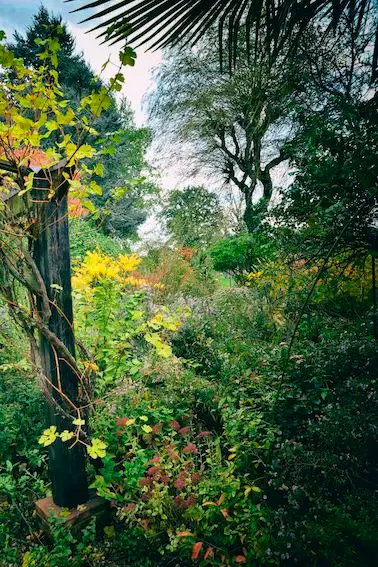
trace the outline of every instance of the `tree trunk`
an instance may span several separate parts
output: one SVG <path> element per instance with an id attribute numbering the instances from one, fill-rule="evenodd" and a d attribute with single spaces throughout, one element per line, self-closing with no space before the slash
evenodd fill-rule
<path id="1" fill-rule="evenodd" d="M 253 197 L 253 189 L 249 188 L 244 192 L 245 198 L 245 209 L 243 217 L 246 226 L 249 233 L 255 232 L 256 226 L 256 217 L 252 199 Z"/>

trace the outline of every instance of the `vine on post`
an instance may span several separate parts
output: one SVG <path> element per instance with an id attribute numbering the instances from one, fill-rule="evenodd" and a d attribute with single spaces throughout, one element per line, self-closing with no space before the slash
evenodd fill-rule
<path id="1" fill-rule="evenodd" d="M 95 214 L 95 209 L 90 198 L 92 194 L 101 194 L 101 188 L 90 176 L 103 174 L 101 163 L 89 167 L 88 158 L 93 164 L 99 156 L 110 151 L 109 146 L 96 147 L 97 132 L 92 125 L 114 102 L 112 93 L 121 90 L 124 80 L 121 67 L 134 64 L 135 54 L 127 45 L 121 53 L 117 72 L 107 86 L 101 86 L 82 99 L 76 111 L 69 104 L 60 88 L 58 72 L 59 32 L 57 28 L 57 37 L 39 41 L 45 50 L 40 55 L 41 65 L 37 68 L 29 68 L 4 45 L 5 34 L 0 31 L 0 65 L 2 69 L 0 88 L 0 181 L 0 291 L 16 324 L 22 328 L 30 340 L 33 369 L 40 378 L 48 403 L 50 427 L 41 435 L 40 444 L 50 447 L 50 469 L 54 499 L 57 504 L 70 507 L 83 502 L 88 498 L 84 459 L 84 447 L 93 459 L 105 456 L 106 445 L 99 439 L 90 439 L 86 429 L 91 398 L 91 377 L 95 368 L 86 349 L 75 341 L 73 327 L 70 266 L 69 254 L 67 194 L 80 199 L 82 205 Z M 67 461 L 63 469 L 59 460 L 65 456 Z"/>

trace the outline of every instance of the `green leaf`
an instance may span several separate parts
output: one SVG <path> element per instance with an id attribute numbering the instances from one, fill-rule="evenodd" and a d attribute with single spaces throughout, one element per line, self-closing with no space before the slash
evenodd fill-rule
<path id="1" fill-rule="evenodd" d="M 98 185 L 96 181 L 91 181 L 90 184 L 91 191 L 95 194 L 100 196 L 103 194 L 103 190 L 102 190 L 101 186 Z"/>
<path id="2" fill-rule="evenodd" d="M 75 436 L 74 432 L 68 430 L 64 430 L 60 435 L 61 440 L 64 442 L 66 442 L 71 439 Z"/>
<path id="3" fill-rule="evenodd" d="M 158 333 L 147 333 L 145 336 L 145 340 L 149 343 L 155 347 L 159 355 L 164 358 L 169 358 L 172 354 L 171 346 L 164 342 Z"/>
<path id="4" fill-rule="evenodd" d="M 102 458 L 106 456 L 106 452 L 107 444 L 96 438 L 92 440 L 91 445 L 88 445 L 87 448 L 88 453 L 92 459 Z"/>
<path id="5" fill-rule="evenodd" d="M 83 199 L 82 201 L 82 205 L 90 212 L 94 214 L 97 212 L 96 206 L 94 204 L 90 199 Z"/>
<path id="6" fill-rule="evenodd" d="M 135 65 L 135 61 L 137 56 L 136 53 L 131 47 L 127 46 L 123 51 L 121 51 L 119 55 L 122 65 L 129 66 L 133 66 Z"/>
<path id="7" fill-rule="evenodd" d="M 97 163 L 95 167 L 94 168 L 93 172 L 94 174 L 99 176 L 102 177 L 104 176 L 104 167 L 102 163 Z"/>

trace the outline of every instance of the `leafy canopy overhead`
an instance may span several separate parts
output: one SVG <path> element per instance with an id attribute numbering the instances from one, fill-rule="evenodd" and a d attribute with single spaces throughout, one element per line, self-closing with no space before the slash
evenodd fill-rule
<path id="1" fill-rule="evenodd" d="M 101 31 L 100 36 L 115 42 L 127 36 L 131 41 L 146 44 L 151 48 L 157 48 L 179 43 L 183 40 L 194 43 L 214 24 L 218 23 L 221 46 L 224 33 L 228 35 L 229 56 L 230 64 L 235 59 L 238 42 L 238 36 L 245 24 L 244 34 L 249 57 L 252 50 L 251 39 L 253 34 L 257 37 L 262 26 L 267 27 L 266 48 L 272 57 L 276 57 L 287 40 L 294 49 L 301 34 L 317 16 L 324 17 L 326 31 L 334 30 L 343 15 L 347 14 L 360 26 L 364 15 L 370 8 L 372 4 L 371 0 L 319 0 L 312 2 L 305 0 L 284 0 L 280 2 L 271 2 L 267 0 L 180 0 L 136 0 L 132 2 L 113 0 L 96 0 L 79 6 L 75 11 L 91 10 L 83 22 L 101 20 L 93 29 Z M 376 70 L 378 55 L 378 34 L 372 61 L 373 69 Z"/>

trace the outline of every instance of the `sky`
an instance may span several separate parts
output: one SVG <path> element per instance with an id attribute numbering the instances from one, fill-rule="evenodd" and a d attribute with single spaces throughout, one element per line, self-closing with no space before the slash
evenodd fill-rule
<path id="1" fill-rule="evenodd" d="M 83 4 L 85 0 L 78 0 L 67 3 L 63 0 L 44 0 L 43 5 L 51 12 L 62 15 L 76 40 L 76 47 L 78 52 L 83 52 L 86 60 L 96 72 L 100 73 L 102 65 L 110 56 L 114 63 L 118 63 L 118 46 L 101 45 L 94 32 L 89 32 L 90 28 L 89 24 L 79 23 L 84 17 L 85 13 L 70 13 L 70 11 Z M 146 52 L 142 48 L 137 50 L 137 61 L 135 67 L 125 71 L 126 80 L 124 88 L 121 94 L 127 97 L 130 101 L 135 114 L 135 120 L 138 125 L 144 124 L 146 120 L 146 114 L 143 110 L 143 97 L 148 91 L 152 90 L 154 85 L 152 75 L 153 69 L 157 67 L 163 58 L 161 52 Z M 21 32 L 31 23 L 32 18 L 42 3 L 41 0 L 0 0 L 0 28 L 6 32 L 8 39 L 11 39 L 13 33 L 16 29 Z M 108 78 L 112 72 L 112 66 L 108 66 L 103 77 Z"/>

